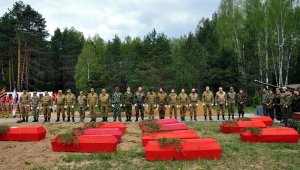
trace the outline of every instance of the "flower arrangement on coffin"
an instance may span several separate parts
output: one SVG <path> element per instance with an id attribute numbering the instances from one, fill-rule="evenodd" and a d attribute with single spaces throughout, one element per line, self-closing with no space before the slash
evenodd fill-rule
<path id="1" fill-rule="evenodd" d="M 8 125 L 0 125 L 0 135 L 6 135 L 10 128 L 10 126 Z"/>
<path id="2" fill-rule="evenodd" d="M 231 127 L 232 126 L 236 126 L 237 124 L 237 122 L 235 121 L 225 121 L 221 123 L 221 126 Z"/>
<path id="3" fill-rule="evenodd" d="M 101 123 L 97 122 L 99 123 L 95 122 L 88 122 L 84 124 L 84 129 L 91 128 L 95 128 L 100 127 L 105 124 L 103 123 Z"/>
<path id="4" fill-rule="evenodd" d="M 178 138 L 159 138 L 161 139 L 157 139 L 159 143 L 162 148 L 172 147 L 172 148 L 176 149 L 177 152 L 181 152 L 182 154 L 183 150 L 182 145 L 182 140 Z"/>
<path id="5" fill-rule="evenodd" d="M 70 145 L 79 146 L 80 143 L 78 141 L 76 137 L 78 135 L 75 135 L 72 131 L 71 133 L 69 132 L 61 134 L 60 134 L 54 139 L 55 141 L 56 142 L 63 145 Z"/>
<path id="6" fill-rule="evenodd" d="M 261 136 L 261 132 L 262 128 L 261 128 L 247 127 L 249 128 L 245 128 L 242 130 L 243 132 L 247 131 L 254 135 L 256 135 Z"/>

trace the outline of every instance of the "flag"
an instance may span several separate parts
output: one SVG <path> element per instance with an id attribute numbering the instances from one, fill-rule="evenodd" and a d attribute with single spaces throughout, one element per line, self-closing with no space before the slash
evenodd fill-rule
<path id="1" fill-rule="evenodd" d="M 17 95 L 16 88 L 14 85 L 14 90 L 12 96 L 13 98 L 12 103 L 13 105 L 12 114 L 15 118 L 16 115 L 17 103 Z"/>
<path id="2" fill-rule="evenodd" d="M 1 98 L 7 95 L 5 88 L 2 88 L 1 92 L 0 90 L 0 98 Z"/>

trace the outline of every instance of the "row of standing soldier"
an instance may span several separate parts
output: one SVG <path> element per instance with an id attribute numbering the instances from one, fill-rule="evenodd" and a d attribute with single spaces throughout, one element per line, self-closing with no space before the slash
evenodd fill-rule
<path id="1" fill-rule="evenodd" d="M 154 119 L 154 111 L 157 106 L 158 108 L 160 119 L 164 119 L 166 107 L 169 107 L 170 113 L 170 119 L 174 116 L 177 120 L 177 109 L 179 109 L 181 121 L 185 121 L 185 116 L 188 109 L 190 110 L 190 120 L 197 120 L 197 110 L 199 97 L 194 88 L 188 96 L 183 88 L 177 96 L 173 88 L 168 96 L 162 87 L 158 93 L 156 93 L 152 90 L 145 94 L 140 86 L 135 93 L 132 93 L 129 86 L 123 95 L 117 86 L 111 97 L 104 88 L 99 95 L 92 88 L 90 93 L 86 97 L 81 90 L 80 94 L 77 98 L 78 106 L 78 111 L 80 115 L 80 121 L 84 121 L 86 108 L 88 107 L 90 112 L 91 121 L 96 122 L 96 109 L 99 105 L 101 112 L 102 122 L 107 122 L 109 108 L 111 107 L 113 111 L 113 121 L 117 120 L 121 121 L 121 114 L 122 108 L 125 110 L 127 122 L 131 122 L 132 110 L 134 107 L 136 112 L 135 121 L 138 121 L 139 117 L 144 121 L 144 108 L 147 107 L 147 111 L 149 115 L 149 119 Z M 19 105 L 20 113 L 24 121 L 28 122 L 28 108 L 31 104 L 34 120 L 37 123 L 39 115 L 37 111 L 41 110 L 44 115 L 44 122 L 49 122 L 51 117 L 51 108 L 55 109 L 57 113 L 57 117 L 56 122 L 60 121 L 60 115 L 62 112 L 62 120 L 65 121 L 70 121 L 71 116 L 74 123 L 74 107 L 76 100 L 75 96 L 69 88 L 66 95 L 62 94 L 62 90 L 59 90 L 53 103 L 52 100 L 47 91 L 46 91 L 44 96 L 40 99 L 35 91 L 32 98 L 25 90 L 20 97 Z M 228 106 L 228 119 L 234 119 L 234 106 L 237 99 L 238 111 L 239 117 L 244 117 L 244 109 L 246 101 L 246 97 L 242 89 L 237 95 L 231 86 L 229 93 L 225 93 L 221 86 L 215 96 L 215 98 L 208 85 L 202 95 L 204 115 L 205 120 L 207 120 L 207 112 L 209 115 L 209 120 L 212 120 L 212 106 L 217 106 L 217 119 L 219 120 L 221 114 L 224 121 L 225 119 L 225 106 Z M 67 120 L 66 120 L 65 109 L 67 110 Z"/>
<path id="2" fill-rule="evenodd" d="M 263 108 L 264 115 L 270 116 L 274 121 L 274 110 L 276 114 L 276 119 L 279 121 L 283 121 L 283 123 L 287 121 L 288 119 L 292 117 L 292 113 L 295 112 L 300 112 L 300 101 L 299 88 L 295 89 L 293 92 L 289 90 L 285 87 L 281 88 L 276 88 L 275 93 L 274 93 L 272 89 L 268 90 L 264 88 L 262 99 L 264 101 L 262 101 L 264 109 Z"/>

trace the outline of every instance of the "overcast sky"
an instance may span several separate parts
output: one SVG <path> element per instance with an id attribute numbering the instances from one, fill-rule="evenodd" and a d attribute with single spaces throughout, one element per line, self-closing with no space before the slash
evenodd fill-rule
<path id="1" fill-rule="evenodd" d="M 159 32 L 163 32 L 170 37 L 179 37 L 192 31 L 193 33 L 201 17 L 210 18 L 213 13 L 217 11 L 220 0 L 23 0 L 24 3 L 29 5 L 40 13 L 46 18 L 48 31 L 52 36 L 54 31 L 57 27 L 62 28 L 75 26 L 74 27 L 78 30 L 84 33 L 85 37 L 92 36 L 97 33 L 106 40 L 112 39 L 116 34 L 122 39 L 128 35 L 134 37 L 138 36 L 143 37 L 155 28 Z M 15 2 L 15 0 L 0 0 L 0 14 L 1 16 L 11 8 Z"/>

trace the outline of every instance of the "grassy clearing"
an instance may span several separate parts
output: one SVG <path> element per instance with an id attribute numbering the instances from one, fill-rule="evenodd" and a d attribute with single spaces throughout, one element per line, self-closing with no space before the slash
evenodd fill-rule
<path id="1" fill-rule="evenodd" d="M 156 169 L 160 170 L 177 169 L 263 169 L 261 170 L 270 169 L 289 169 L 291 170 L 300 168 L 300 143 L 294 144 L 251 143 L 246 143 L 241 141 L 238 134 L 221 134 L 219 128 L 219 122 L 187 122 L 187 125 L 192 129 L 197 130 L 201 137 L 212 137 L 219 142 L 223 149 L 223 154 L 221 160 L 217 161 L 211 160 L 179 161 L 146 161 L 144 157 L 144 152 L 140 141 L 134 142 L 130 142 L 137 146 L 133 149 L 126 151 L 117 150 L 115 153 L 109 154 L 98 153 L 96 154 L 74 153 L 66 153 L 62 156 L 59 163 L 53 167 L 46 167 L 42 166 L 33 168 L 34 169 L 122 169 L 131 170 L 140 169 Z M 139 140 L 142 134 L 135 132 L 130 132 L 126 135 L 136 136 L 139 135 Z M 139 128 L 136 123 L 136 128 Z M 274 125 L 279 127 L 279 124 Z"/>

